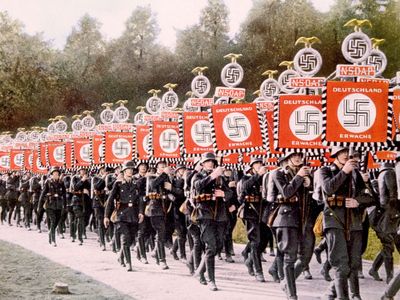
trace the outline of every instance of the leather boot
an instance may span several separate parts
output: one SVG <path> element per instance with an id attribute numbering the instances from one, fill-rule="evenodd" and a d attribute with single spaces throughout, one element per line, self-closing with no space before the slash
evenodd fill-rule
<path id="1" fill-rule="evenodd" d="M 254 276 L 255 275 L 253 267 L 253 264 L 252 257 L 250 256 L 246 259 L 245 264 L 246 266 L 249 274 L 250 276 Z"/>
<path id="2" fill-rule="evenodd" d="M 393 277 L 393 258 L 391 257 L 389 257 L 384 259 L 384 264 L 386 272 L 386 283 L 389 284 Z"/>
<path id="3" fill-rule="evenodd" d="M 358 275 L 358 271 L 352 271 L 349 276 L 349 284 L 351 296 L 351 299 L 359 299 L 361 300 L 360 294 L 359 281 Z"/>
<path id="4" fill-rule="evenodd" d="M 145 242 L 143 238 L 144 237 L 140 237 L 139 239 L 138 237 L 138 243 L 140 255 L 141 256 L 140 261 L 145 264 L 148 264 L 146 252 L 145 246 Z"/>
<path id="5" fill-rule="evenodd" d="M 252 251 L 251 254 L 252 259 L 253 263 L 253 268 L 254 266 L 256 280 L 260 282 L 265 282 L 265 280 L 263 275 L 263 271 L 261 261 L 261 254 L 258 253 L 258 251 Z"/>
<path id="6" fill-rule="evenodd" d="M 325 264 L 324 262 L 323 269 L 322 267 L 320 274 L 321 272 L 321 274 L 324 278 L 324 280 L 329 282 L 333 280 L 332 279 L 329 273 L 330 266 L 328 262 L 326 262 Z"/>
<path id="7" fill-rule="evenodd" d="M 178 242 L 176 238 L 175 241 L 174 240 L 172 248 L 170 252 L 170 253 L 173 257 L 175 260 L 179 260 L 179 258 L 177 254 L 178 246 Z"/>
<path id="8" fill-rule="evenodd" d="M 378 281 L 382 281 L 382 280 L 379 275 L 378 271 L 382 264 L 383 264 L 384 260 L 383 256 L 381 252 L 380 251 L 373 262 L 372 266 L 368 273 L 374 280 Z"/>
<path id="9" fill-rule="evenodd" d="M 182 238 L 178 238 L 178 246 L 180 255 L 180 259 L 185 261 L 187 260 L 186 253 L 186 247 L 185 249 L 186 240 Z"/>
<path id="10" fill-rule="evenodd" d="M 160 264 L 162 269 L 165 270 L 169 269 L 168 264 L 167 266 L 166 261 L 165 250 L 164 243 L 163 243 L 159 241 L 157 243 L 157 251 L 159 258 Z"/>
<path id="11" fill-rule="evenodd" d="M 199 280 L 200 284 L 205 285 L 207 285 L 207 282 L 205 278 L 204 274 L 206 270 L 206 258 L 207 257 L 203 256 L 200 261 L 198 266 L 196 269 L 196 273 L 195 271 L 194 276 L 199 278 Z"/>
<path id="12" fill-rule="evenodd" d="M 122 267 L 126 267 L 124 259 L 124 256 L 123 249 L 121 249 L 118 255 L 118 259 L 117 259 L 120 264 Z"/>
<path id="13" fill-rule="evenodd" d="M 128 267 L 127 271 L 129 272 L 133 270 L 132 267 L 131 256 L 130 247 L 128 246 L 123 246 L 123 251 L 126 261 L 126 263 Z"/>
<path id="14" fill-rule="evenodd" d="M 215 257 L 213 256 L 209 256 L 206 260 L 206 266 L 209 282 L 209 289 L 212 291 L 217 291 L 218 289 L 215 283 Z"/>
<path id="15" fill-rule="evenodd" d="M 284 269 L 285 274 L 286 292 L 288 299 L 293 300 L 297 299 L 296 282 L 295 284 L 296 277 L 295 279 L 294 267 L 292 266 L 285 266 Z"/>
<path id="16" fill-rule="evenodd" d="M 338 300 L 347 300 L 349 299 L 348 294 L 348 282 L 347 278 L 335 278 L 333 282 L 334 285 L 333 286 L 334 289 Z M 357 279 L 358 281 L 358 278 Z"/>

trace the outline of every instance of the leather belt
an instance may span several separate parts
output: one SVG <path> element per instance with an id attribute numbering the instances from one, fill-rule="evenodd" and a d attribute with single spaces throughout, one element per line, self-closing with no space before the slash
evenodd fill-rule
<path id="1" fill-rule="evenodd" d="M 161 195 L 157 193 L 150 193 L 146 196 L 151 200 L 159 200 L 161 199 Z"/>
<path id="2" fill-rule="evenodd" d="M 195 202 L 199 203 L 200 202 L 211 201 L 212 199 L 212 194 L 202 194 L 194 197 Z"/>
<path id="3" fill-rule="evenodd" d="M 245 196 L 245 202 L 252 203 L 259 203 L 261 199 L 261 197 L 259 196 L 255 196 L 247 195 L 249 196 Z"/>
<path id="4" fill-rule="evenodd" d="M 299 200 L 297 196 L 294 196 L 286 199 L 281 196 L 278 196 L 277 199 L 277 203 L 280 204 L 293 204 L 299 202 Z"/>
<path id="5" fill-rule="evenodd" d="M 332 207 L 341 207 L 345 206 L 345 201 L 346 197 L 344 196 L 339 196 L 333 195 L 335 196 L 328 197 L 327 200 L 329 206 Z"/>

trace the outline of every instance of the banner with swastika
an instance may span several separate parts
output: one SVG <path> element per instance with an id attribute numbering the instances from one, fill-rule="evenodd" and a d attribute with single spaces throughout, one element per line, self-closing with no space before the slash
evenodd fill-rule
<path id="1" fill-rule="evenodd" d="M 71 142 L 65 142 L 65 167 L 69 169 L 72 168 L 73 168 L 73 143 Z"/>
<path id="2" fill-rule="evenodd" d="M 41 142 L 43 143 L 40 143 L 38 148 L 39 162 L 41 167 L 47 167 L 48 165 L 46 153 L 47 153 L 47 143 L 45 142 Z"/>
<path id="3" fill-rule="evenodd" d="M 326 147 L 322 145 L 321 135 L 322 131 L 322 103 L 321 96 L 317 95 L 281 95 L 278 101 L 275 102 L 274 117 L 274 140 L 276 149 L 303 149 L 307 152 L 316 152 Z"/>
<path id="4" fill-rule="evenodd" d="M 155 121 L 152 126 L 151 131 L 151 142 L 153 149 L 153 155 L 155 158 L 174 159 L 180 159 L 179 136 L 179 126 L 178 122 L 169 122 Z"/>
<path id="5" fill-rule="evenodd" d="M 12 149 L 10 152 L 10 170 L 15 171 L 23 170 L 24 166 L 24 150 L 20 150 Z"/>
<path id="6" fill-rule="evenodd" d="M 1 153 L 0 151 L 0 172 L 7 172 L 10 168 L 10 152 L 6 151 L 2 151 Z"/>
<path id="7" fill-rule="evenodd" d="M 132 155 L 133 133 L 131 132 L 105 132 L 105 164 L 120 164 L 126 162 L 124 161 L 132 160 Z"/>
<path id="8" fill-rule="evenodd" d="M 211 125 L 209 121 L 209 117 L 207 112 L 184 112 L 180 119 L 180 137 L 181 147 L 184 153 L 189 156 L 194 155 L 199 155 L 206 152 L 213 152 L 213 142 L 212 138 Z"/>
<path id="9" fill-rule="evenodd" d="M 104 157 L 104 146 L 103 135 L 94 135 L 91 139 L 91 159 L 93 164 L 101 164 Z"/>
<path id="10" fill-rule="evenodd" d="M 47 151 L 48 161 L 49 165 L 53 167 L 55 166 L 60 167 L 64 166 L 65 160 L 65 144 L 62 142 L 47 142 Z"/>
<path id="11" fill-rule="evenodd" d="M 136 125 L 135 138 L 136 136 L 135 142 L 136 140 L 135 149 L 135 157 L 140 160 L 142 161 L 144 160 L 148 160 L 150 156 L 149 157 L 150 152 L 149 143 L 150 131 L 150 127 L 146 125 Z"/>
<path id="12" fill-rule="evenodd" d="M 39 152 L 37 150 L 33 150 L 32 157 L 32 172 L 36 174 L 46 174 L 47 172 L 47 168 L 41 165 L 40 162 Z"/>
<path id="13" fill-rule="evenodd" d="M 330 146 L 341 145 L 365 147 L 369 149 L 385 146 L 391 141 L 392 129 L 392 95 L 389 95 L 388 83 L 337 82 L 330 81 L 323 91 L 322 100 L 323 126 L 322 138 L 325 144 Z"/>
<path id="14" fill-rule="evenodd" d="M 393 93 L 393 114 L 392 133 L 392 139 L 397 142 L 400 142 L 400 89 L 395 89 Z"/>
<path id="15" fill-rule="evenodd" d="M 264 122 L 261 113 L 257 108 L 257 103 L 250 103 L 246 104 L 238 104 L 216 105 L 212 106 L 211 111 L 209 115 L 212 131 L 214 151 L 226 154 L 237 152 L 246 152 L 260 149 L 264 147 L 265 131 L 265 126 L 261 126 Z"/>
<path id="16" fill-rule="evenodd" d="M 33 159 L 33 150 L 29 149 L 31 150 L 25 150 L 24 157 L 25 157 L 24 162 L 24 169 L 28 171 L 32 171 Z"/>
<path id="17" fill-rule="evenodd" d="M 90 142 L 90 138 L 74 138 L 73 141 L 73 158 L 74 167 L 89 167 L 91 164 L 91 153 L 90 149 L 91 147 Z"/>
<path id="18" fill-rule="evenodd" d="M 275 144 L 274 129 L 274 112 L 269 110 L 265 112 L 265 116 L 267 128 L 267 140 L 266 147 L 268 152 L 268 156 L 282 156 L 284 153 L 281 151 L 279 151 L 274 148 Z"/>

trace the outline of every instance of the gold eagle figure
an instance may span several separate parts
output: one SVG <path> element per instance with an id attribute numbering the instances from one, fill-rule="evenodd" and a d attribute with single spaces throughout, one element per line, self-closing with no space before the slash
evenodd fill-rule
<path id="1" fill-rule="evenodd" d="M 360 20 L 358 19 L 352 19 L 350 20 L 344 24 L 344 27 L 354 27 L 354 31 L 361 31 L 361 28 L 364 26 L 370 26 L 368 27 L 372 28 L 372 23 L 367 19 Z"/>
<path id="2" fill-rule="evenodd" d="M 273 78 L 275 74 L 278 74 L 278 71 L 276 70 L 267 70 L 261 74 L 263 75 L 261 76 L 268 76 L 268 78 Z"/>
<path id="3" fill-rule="evenodd" d="M 118 104 L 121 106 L 123 106 L 128 103 L 128 100 L 119 100 L 115 103 Z"/>
<path id="4" fill-rule="evenodd" d="M 288 70 L 289 69 L 292 69 L 294 64 L 294 62 L 292 61 L 283 61 L 278 65 L 281 66 L 286 66 Z"/>
<path id="5" fill-rule="evenodd" d="M 385 39 L 383 39 L 371 38 L 372 45 L 374 49 L 379 49 L 379 46 L 385 42 Z"/>
<path id="6" fill-rule="evenodd" d="M 224 58 L 226 59 L 230 59 L 232 63 L 235 63 L 236 62 L 238 58 L 242 57 L 242 54 L 228 53 L 230 54 L 225 55 Z"/>
<path id="7" fill-rule="evenodd" d="M 113 103 L 102 103 L 101 106 L 105 108 L 111 108 L 113 105 Z"/>
<path id="8" fill-rule="evenodd" d="M 313 44 L 318 43 L 320 44 L 321 42 L 322 41 L 318 38 L 314 36 L 312 37 L 302 37 L 298 38 L 296 42 L 295 41 L 295 45 L 302 44 L 306 45 L 304 46 L 307 47 L 311 47 Z"/>
<path id="9" fill-rule="evenodd" d="M 160 90 L 152 89 L 148 91 L 148 93 L 153 95 L 155 97 L 162 91 Z"/>

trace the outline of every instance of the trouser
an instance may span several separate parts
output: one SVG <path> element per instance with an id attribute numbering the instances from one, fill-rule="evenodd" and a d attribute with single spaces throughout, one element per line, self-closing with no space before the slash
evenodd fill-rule
<path id="1" fill-rule="evenodd" d="M 59 234 L 63 235 L 66 231 L 66 223 L 68 216 L 68 211 L 66 209 L 62 209 L 61 214 L 60 222 L 59 223 L 58 230 Z"/>
<path id="2" fill-rule="evenodd" d="M 131 259 L 131 253 L 130 248 L 134 241 L 138 230 L 138 223 L 119 222 L 115 224 L 117 228 L 118 231 L 120 232 L 122 245 L 122 250 L 126 261 L 130 267 L 132 262 Z"/>
<path id="3" fill-rule="evenodd" d="M 13 200 L 8 200 L 8 224 L 10 224 L 11 226 L 12 215 L 16 206 L 18 201 L 15 199 L 11 199 Z"/>
<path id="4" fill-rule="evenodd" d="M 312 257 L 315 244 L 315 237 L 312 226 L 307 226 L 304 231 L 302 235 L 299 239 L 298 254 L 297 260 L 295 264 L 295 277 L 298 278 L 305 268 L 308 267 Z"/>
<path id="5" fill-rule="evenodd" d="M 286 292 L 288 296 L 293 297 L 297 297 L 294 268 L 297 256 L 298 246 L 299 233 L 298 228 L 292 227 L 277 227 L 276 230 L 276 237 L 278 249 L 283 253 L 283 268 L 286 284 Z"/>
<path id="6" fill-rule="evenodd" d="M 165 221 L 165 217 L 163 216 L 151 216 L 150 219 L 151 225 L 153 229 L 154 229 L 156 233 L 156 237 L 157 255 L 159 261 L 162 262 L 166 262 L 165 249 L 165 238 L 166 232 Z"/>
<path id="7" fill-rule="evenodd" d="M 75 217 L 75 222 L 77 230 L 78 236 L 78 240 L 82 243 L 83 243 L 83 239 L 85 224 L 85 219 L 84 210 L 82 206 L 73 206 L 73 210 Z"/>
<path id="8" fill-rule="evenodd" d="M 113 234 L 114 232 L 113 239 L 113 243 L 116 251 L 119 251 L 121 248 L 121 238 L 120 233 L 116 225 L 114 223 L 113 228 Z"/>
<path id="9" fill-rule="evenodd" d="M 2 224 L 5 220 L 6 222 L 7 208 L 7 201 L 5 199 L 1 199 L 0 202 L 1 209 L 1 213 L 0 218 Z"/>
<path id="10" fill-rule="evenodd" d="M 393 263 L 394 241 L 394 234 L 389 234 L 385 233 L 377 232 L 377 235 L 380 240 L 382 244 L 382 249 L 378 254 L 375 259 L 372 265 L 372 269 L 376 271 L 378 271 L 381 265 L 384 264 L 386 272 L 387 278 L 387 284 L 393 277 Z"/>
<path id="11" fill-rule="evenodd" d="M 100 208 L 100 207 L 98 208 L 94 208 L 94 215 L 96 222 L 97 226 L 100 245 L 104 247 L 105 245 L 105 229 L 103 219 L 104 221 L 104 208 Z"/>
<path id="12" fill-rule="evenodd" d="M 174 243 L 173 249 L 176 253 L 177 247 L 179 250 L 181 259 L 186 259 L 186 252 L 185 248 L 187 232 L 186 222 L 186 218 L 185 215 L 178 211 L 175 211 L 175 229 L 177 234 L 177 238 Z"/>
<path id="13" fill-rule="evenodd" d="M 205 267 L 200 270 L 203 275 L 206 268 L 208 276 L 211 282 L 215 282 L 215 256 L 218 250 L 222 248 L 222 243 L 227 224 L 226 222 L 217 222 L 213 220 L 206 219 L 206 220 L 199 220 L 200 233 L 200 237 L 202 241 L 205 245 L 205 254 L 203 258 Z"/>
<path id="14" fill-rule="evenodd" d="M 386 288 L 385 293 L 386 296 L 389 297 L 395 297 L 400 288 L 400 272 L 398 273 L 397 273 L 395 277 L 391 280 Z"/>
<path id="15" fill-rule="evenodd" d="M 325 230 L 325 236 L 328 247 L 328 258 L 333 270 L 334 270 L 335 276 L 334 281 L 332 281 L 330 288 L 331 295 L 335 296 L 339 299 L 348 299 L 348 286 L 350 285 L 351 296 L 360 296 L 358 274 L 361 264 L 362 238 L 362 231 L 351 231 L 349 240 L 347 242 L 345 235 L 345 231 L 341 229 L 331 228 Z"/>
<path id="16" fill-rule="evenodd" d="M 236 225 L 237 221 L 237 216 L 236 211 L 233 213 L 229 213 L 228 216 L 229 220 L 228 223 L 228 227 L 226 231 L 224 242 L 225 253 L 227 257 L 232 256 L 234 253 L 233 244 L 233 240 L 232 235 L 233 237 L 233 231 Z"/>
<path id="17" fill-rule="evenodd" d="M 18 226 L 19 224 L 20 226 L 21 218 L 21 203 L 22 202 L 18 201 L 16 203 L 14 214 L 14 220 L 16 220 Z"/>
<path id="18" fill-rule="evenodd" d="M 30 224 L 32 220 L 32 211 L 33 207 L 31 202 L 27 201 L 24 205 L 24 224 L 26 228 L 30 228 Z"/>
<path id="19" fill-rule="evenodd" d="M 70 236 L 73 241 L 76 239 L 76 220 L 75 213 L 72 206 L 68 206 L 67 208 L 68 212 L 69 223 L 70 231 Z"/>
<path id="20" fill-rule="evenodd" d="M 193 265 L 193 269 L 195 270 L 199 267 L 201 259 L 201 253 L 202 255 L 203 248 L 200 236 L 200 227 L 194 224 L 190 224 L 188 228 L 188 232 L 191 237 L 193 241 L 193 247 L 192 247 L 188 262 L 189 264 Z"/>
<path id="21" fill-rule="evenodd" d="M 165 233 L 164 242 L 169 248 L 172 246 L 173 242 L 173 234 L 175 230 L 175 221 L 173 209 L 169 209 L 171 210 L 166 214 L 165 220 L 164 218 L 165 228 Z"/>
<path id="22" fill-rule="evenodd" d="M 46 211 L 47 218 L 49 231 L 49 243 L 55 243 L 56 241 L 56 229 L 59 223 L 61 216 L 61 209 L 53 209 L 47 208 Z"/>
<path id="23" fill-rule="evenodd" d="M 150 218 L 146 216 L 144 216 L 144 218 L 143 222 L 139 224 L 138 235 L 138 240 L 140 257 L 144 259 L 147 259 L 145 243 L 145 241 L 151 237 L 151 225 Z"/>
<path id="24" fill-rule="evenodd" d="M 246 226 L 248 241 L 249 239 L 250 253 L 249 260 L 251 265 L 253 265 L 256 274 L 263 274 L 262 266 L 261 261 L 261 254 L 265 249 L 267 245 L 268 241 L 267 237 L 268 232 L 265 223 L 259 223 L 258 220 L 246 220 Z"/>

